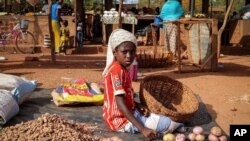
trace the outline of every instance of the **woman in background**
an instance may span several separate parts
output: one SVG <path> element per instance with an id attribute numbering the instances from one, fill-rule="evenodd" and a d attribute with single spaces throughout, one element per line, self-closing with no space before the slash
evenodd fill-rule
<path id="1" fill-rule="evenodd" d="M 173 21 L 180 19 L 184 13 L 184 11 L 179 1 L 180 0 L 166 0 L 162 7 L 160 14 L 160 18 L 164 21 L 162 22 Z M 166 23 L 164 27 L 165 35 L 165 50 L 166 48 L 168 52 L 173 53 L 174 57 L 176 53 L 176 45 L 177 29 L 176 25 L 171 23 Z"/>
<path id="2" fill-rule="evenodd" d="M 63 4 L 63 0 L 57 0 L 57 2 L 52 5 L 51 11 L 52 27 L 52 31 L 54 35 L 55 50 L 55 54 L 59 53 L 60 49 L 60 22 L 62 22 L 63 21 L 61 17 L 61 5 Z"/>

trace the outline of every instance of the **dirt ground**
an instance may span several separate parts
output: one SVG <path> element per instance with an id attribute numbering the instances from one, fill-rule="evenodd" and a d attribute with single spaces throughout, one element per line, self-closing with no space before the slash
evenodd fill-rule
<path id="1" fill-rule="evenodd" d="M 227 135 L 229 135 L 229 124 L 250 124 L 250 56 L 230 56 L 224 55 L 219 61 L 219 67 L 217 72 L 203 72 L 195 71 L 187 73 L 177 73 L 175 66 L 170 66 L 165 68 L 157 69 L 150 68 L 146 69 L 140 69 L 143 75 L 144 76 L 152 74 L 159 74 L 167 75 L 182 82 L 191 88 L 195 94 L 197 94 L 205 104 L 214 121 L 224 130 Z M 0 61 L 0 73 L 6 73 L 25 77 L 28 79 L 33 79 L 38 81 L 38 87 L 43 88 L 56 88 L 60 83 L 68 78 L 75 78 L 84 77 L 90 82 L 99 82 L 103 80 L 101 74 L 105 64 L 105 56 L 101 54 L 95 55 L 90 55 L 58 56 L 56 64 L 51 63 L 49 55 L 41 54 L 27 55 L 29 56 L 34 56 L 39 57 L 39 61 L 25 61 L 26 55 L 18 54 L 7 54 L 0 51 L 0 56 L 4 56 L 8 59 L 4 61 Z M 139 81 L 132 84 L 138 92 L 139 85 Z"/>

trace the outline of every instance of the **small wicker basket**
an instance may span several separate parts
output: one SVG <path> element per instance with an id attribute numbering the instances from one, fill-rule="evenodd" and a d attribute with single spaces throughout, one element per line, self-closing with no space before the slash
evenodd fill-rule
<path id="1" fill-rule="evenodd" d="M 143 105 L 148 108 L 151 112 L 167 116 L 173 120 L 173 121 L 182 122 L 189 122 L 199 107 L 199 103 L 197 99 L 190 88 L 189 88 L 180 82 L 171 78 L 167 76 L 159 75 L 153 75 L 149 76 L 146 76 L 142 81 L 140 85 L 140 90 L 139 95 L 142 106 Z"/>
<path id="2" fill-rule="evenodd" d="M 22 30 L 27 30 L 28 28 L 29 21 L 27 20 L 21 20 L 20 27 Z"/>

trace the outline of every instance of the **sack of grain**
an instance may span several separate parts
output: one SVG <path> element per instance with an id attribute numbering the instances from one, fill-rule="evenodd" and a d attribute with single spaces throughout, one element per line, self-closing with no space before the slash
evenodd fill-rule
<path id="1" fill-rule="evenodd" d="M 37 84 L 35 80 L 28 80 L 25 78 L 13 75 L 3 74 L 0 73 L 0 89 L 7 90 L 11 92 L 11 94 L 16 101 L 19 105 L 21 104 L 29 98 L 34 90 L 35 90 Z"/>
<path id="2" fill-rule="evenodd" d="M 19 112 L 19 106 L 16 101 L 12 96 L 10 91 L 6 90 L 4 90 L 0 89 L 0 125 L 2 125 L 6 123 L 8 121 Z"/>

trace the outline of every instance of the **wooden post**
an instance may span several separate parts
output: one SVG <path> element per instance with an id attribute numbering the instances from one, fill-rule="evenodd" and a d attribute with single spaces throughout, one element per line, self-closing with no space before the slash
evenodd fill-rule
<path id="1" fill-rule="evenodd" d="M 106 47 L 106 25 L 103 21 L 102 24 L 102 32 L 103 36 L 102 34 L 103 38 L 102 36 L 103 43 L 103 46 Z"/>
<path id="2" fill-rule="evenodd" d="M 178 53 L 178 57 L 177 55 L 178 59 L 177 63 L 178 61 L 178 70 L 180 74 L 181 72 L 181 64 L 182 66 L 181 62 L 182 64 L 181 59 L 181 54 L 180 41 L 181 43 L 180 36 L 180 24 L 181 23 L 177 22 L 172 23 L 175 24 L 177 28 L 177 32 L 176 36 L 177 34 L 176 38 L 177 36 L 176 41 L 176 45 Z"/>
<path id="3" fill-rule="evenodd" d="M 48 0 L 49 7 L 48 22 L 49 27 L 49 31 L 51 42 L 51 61 L 55 64 L 56 63 L 55 48 L 54 33 L 53 35 L 52 26 L 51 14 L 52 6 L 52 0 Z"/>
<path id="4" fill-rule="evenodd" d="M 218 40 L 217 42 L 218 30 L 218 22 L 217 20 L 213 20 L 212 23 L 212 36 L 211 34 L 212 41 L 211 46 L 212 44 L 212 53 L 215 52 L 215 54 L 211 60 L 211 71 L 217 71 L 218 62 L 217 53 L 218 53 L 217 50 L 218 44 L 217 46 Z"/>
<path id="5" fill-rule="evenodd" d="M 154 24 L 151 24 L 152 33 L 153 43 L 153 53 L 155 57 L 157 53 L 157 41 L 156 32 L 154 26 Z"/>
<path id="6" fill-rule="evenodd" d="M 118 27 L 121 28 L 122 28 L 122 16 L 121 16 L 123 5 L 123 0 L 120 0 L 119 3 L 119 12 L 118 10 L 119 20 Z"/>
<path id="7" fill-rule="evenodd" d="M 85 23 L 85 15 L 83 7 L 83 2 L 85 1 L 79 0 L 75 0 L 75 4 L 73 5 L 75 5 L 74 10 L 75 8 L 75 22 L 76 20 L 75 25 L 75 29 L 76 32 L 77 27 L 77 15 L 79 15 L 82 22 L 83 23 Z M 76 39 L 77 35 L 77 31 L 76 33 L 75 31 L 74 45 L 76 47 L 78 46 L 77 37 Z M 85 28 L 83 24 L 82 29 L 83 29 Z M 78 49 L 77 47 L 76 50 Z"/>
<path id="8" fill-rule="evenodd" d="M 201 45 L 201 35 L 200 31 L 201 33 L 200 29 L 200 25 L 202 24 L 198 23 L 198 56 L 199 54 L 198 58 L 199 56 L 199 61 L 198 62 L 200 66 L 201 62 L 201 56 L 202 58 L 201 53 L 202 50 Z"/>

